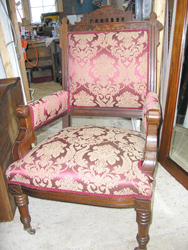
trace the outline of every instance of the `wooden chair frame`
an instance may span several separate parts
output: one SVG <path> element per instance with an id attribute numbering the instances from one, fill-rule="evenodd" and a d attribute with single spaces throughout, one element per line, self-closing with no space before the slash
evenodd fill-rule
<path id="1" fill-rule="evenodd" d="M 126 30 L 149 30 L 150 34 L 149 39 L 149 68 L 148 91 L 156 92 L 156 81 L 157 53 L 156 48 L 159 43 L 159 32 L 162 28 L 162 24 L 156 20 L 156 15 L 153 11 L 150 15 L 150 20 L 141 21 L 134 18 L 134 14 L 130 11 L 126 12 L 112 7 L 113 6 L 104 6 L 88 14 L 84 14 L 80 22 L 73 25 L 67 25 L 67 21 L 65 17 L 62 21 L 62 24 L 59 30 L 60 40 L 60 46 L 62 49 L 62 83 L 63 89 L 68 90 L 67 81 L 67 54 L 64 52 L 67 47 L 67 36 L 68 32 L 80 32 L 97 31 Z M 75 108 L 70 110 L 69 115 L 87 116 L 91 115 L 94 116 L 108 116 L 109 110 L 107 109 L 103 110 L 95 108 L 96 109 L 82 108 Z M 110 116 L 128 118 L 142 118 L 142 110 L 121 110 L 115 111 L 110 110 Z"/>
<path id="2" fill-rule="evenodd" d="M 67 32 L 72 31 L 104 30 L 131 29 L 146 29 L 150 31 L 149 52 L 150 61 L 149 72 L 149 91 L 156 91 L 156 48 L 158 44 L 158 37 L 159 31 L 162 27 L 160 23 L 156 20 L 156 14 L 152 12 L 150 20 L 145 21 L 135 20 L 133 15 L 130 12 L 126 13 L 111 6 L 106 6 L 98 10 L 97 10 L 90 14 L 84 14 L 81 22 L 74 25 L 67 25 L 67 19 L 64 17 L 62 25 L 59 30 L 60 38 L 60 45 L 62 48 L 62 80 L 63 88 L 67 90 L 67 54 L 64 52 L 67 45 Z M 65 192 L 46 191 L 38 189 L 33 189 L 18 185 L 9 184 L 9 191 L 13 194 L 21 216 L 21 221 L 24 225 L 24 229 L 33 235 L 36 231 L 31 228 L 30 222 L 31 220 L 28 209 L 28 200 L 27 195 L 46 199 L 85 204 L 109 207 L 119 208 L 134 207 L 137 215 L 138 231 L 137 240 L 139 245 L 135 250 L 145 249 L 149 239 L 148 232 L 151 219 L 151 200 L 138 198 L 110 198 L 85 195 L 81 195 Z M 150 110 L 147 114 L 147 131 L 145 153 L 145 160 L 143 165 L 143 169 L 153 176 L 157 160 L 157 135 L 160 118 L 160 114 L 158 110 Z M 25 107 L 18 107 L 16 111 L 17 115 L 20 119 L 20 132 L 13 148 L 13 153 L 15 162 L 29 152 L 31 145 L 34 141 L 34 133 L 29 109 L 26 105 Z M 108 116 L 108 109 L 103 110 L 99 109 L 83 108 L 85 109 L 75 108 L 69 111 L 66 116 L 63 116 L 64 126 L 69 126 L 69 115 L 93 115 Z M 111 116 L 141 118 L 141 111 L 127 110 L 114 110 Z"/>

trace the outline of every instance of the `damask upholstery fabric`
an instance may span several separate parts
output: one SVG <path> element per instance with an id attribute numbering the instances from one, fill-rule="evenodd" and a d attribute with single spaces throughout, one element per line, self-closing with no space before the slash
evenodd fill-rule
<path id="1" fill-rule="evenodd" d="M 46 190 L 70 192 L 81 194 L 89 194 L 98 196 L 123 197 L 143 197 L 147 199 L 151 198 L 154 178 L 142 170 L 141 165 L 144 155 L 145 135 L 141 133 L 132 130 L 109 127 L 93 126 L 81 126 L 79 127 L 69 127 L 50 137 L 37 146 L 21 159 L 9 166 L 6 172 L 7 179 L 10 184 L 20 184 L 27 187 Z"/>
<path id="2" fill-rule="evenodd" d="M 119 31 L 99 32 L 75 33 L 70 33 L 68 36 L 68 42 L 69 46 L 68 50 L 69 64 L 68 69 L 70 97 L 70 106 L 73 107 L 77 106 L 94 107 L 122 108 L 133 109 L 142 109 L 148 90 L 148 76 L 149 34 L 147 30 L 138 31 L 126 30 Z"/>
<path id="3" fill-rule="evenodd" d="M 154 92 L 148 92 L 147 97 L 146 95 L 146 99 L 144 103 L 143 111 L 142 116 L 142 120 L 143 126 L 146 132 L 147 125 L 146 116 L 146 115 L 149 110 L 159 110 L 160 113 L 160 105 L 157 94 Z"/>
<path id="4" fill-rule="evenodd" d="M 28 105 L 30 109 L 32 120 L 33 128 L 35 129 L 50 121 L 57 117 L 61 115 L 68 110 L 68 91 L 60 91 L 55 93 L 44 97 Z"/>

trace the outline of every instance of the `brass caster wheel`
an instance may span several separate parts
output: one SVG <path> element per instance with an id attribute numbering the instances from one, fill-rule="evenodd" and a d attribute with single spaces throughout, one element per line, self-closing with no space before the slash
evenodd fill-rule
<path id="1" fill-rule="evenodd" d="M 34 235 L 35 233 L 35 229 L 32 229 L 32 227 L 28 227 L 30 228 L 25 228 L 23 229 L 29 233 L 29 234 Z"/>

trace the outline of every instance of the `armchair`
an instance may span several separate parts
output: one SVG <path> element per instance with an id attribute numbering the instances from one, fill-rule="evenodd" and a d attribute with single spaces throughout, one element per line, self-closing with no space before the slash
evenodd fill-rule
<path id="1" fill-rule="evenodd" d="M 25 230 L 32 234 L 36 233 L 30 224 L 31 220 L 28 209 L 28 196 L 62 201 L 117 208 L 132 207 L 136 210 L 138 227 L 137 241 L 139 245 L 136 249 L 145 249 L 149 239 L 148 231 L 151 219 L 151 201 L 153 192 L 154 174 L 157 158 L 157 135 L 160 118 L 160 107 L 156 92 L 156 48 L 158 44 L 158 34 L 162 26 L 156 19 L 155 13 L 151 13 L 150 20 L 145 21 L 135 20 L 131 13 L 122 11 L 109 6 L 105 6 L 89 14 L 84 14 L 81 22 L 74 25 L 67 25 L 67 19 L 63 18 L 62 24 L 59 29 L 60 39 L 60 45 L 62 49 L 62 80 L 63 90 L 41 99 L 29 105 L 17 107 L 16 111 L 20 121 L 20 132 L 13 148 L 14 163 L 9 166 L 6 172 L 10 192 L 14 195 Z M 143 118 L 144 133 L 120 128 L 101 126 L 85 126 L 69 127 L 69 115 L 88 116 Z M 34 130 L 59 117 L 63 117 L 63 129 L 47 139 L 32 149 L 31 145 L 34 141 Z"/>

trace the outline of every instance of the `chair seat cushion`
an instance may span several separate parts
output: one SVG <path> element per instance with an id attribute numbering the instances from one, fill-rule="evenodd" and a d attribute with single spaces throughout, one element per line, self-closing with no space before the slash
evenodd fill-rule
<path id="1" fill-rule="evenodd" d="M 37 146 L 21 159 L 9 166 L 6 172 L 7 179 L 10 184 L 19 184 L 31 188 L 63 192 L 69 192 L 81 194 L 88 194 L 99 196 L 122 197 L 141 197 L 150 199 L 152 194 L 153 177 L 142 170 L 141 165 L 144 155 L 145 135 L 141 133 L 132 130 L 109 127 L 93 126 L 80 126 L 78 127 L 71 127 L 64 129 L 52 136 L 48 138 Z"/>

